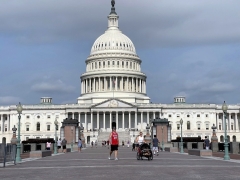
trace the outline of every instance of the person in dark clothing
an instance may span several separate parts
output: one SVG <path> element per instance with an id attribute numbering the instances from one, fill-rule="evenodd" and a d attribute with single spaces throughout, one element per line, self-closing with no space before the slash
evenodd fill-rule
<path id="1" fill-rule="evenodd" d="M 153 149 L 154 155 L 157 154 L 158 156 L 158 145 L 159 141 L 156 136 L 155 134 L 154 137 L 152 144 L 153 142 Z"/>
<path id="2" fill-rule="evenodd" d="M 209 150 L 210 142 L 207 136 L 205 136 L 204 145 L 206 150 Z"/>

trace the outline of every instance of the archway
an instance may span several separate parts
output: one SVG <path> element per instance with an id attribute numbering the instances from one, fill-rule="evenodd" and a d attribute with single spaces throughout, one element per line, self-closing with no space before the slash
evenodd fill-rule
<path id="1" fill-rule="evenodd" d="M 234 142 L 236 142 L 236 137 L 237 136 L 233 135 L 232 140 Z"/>

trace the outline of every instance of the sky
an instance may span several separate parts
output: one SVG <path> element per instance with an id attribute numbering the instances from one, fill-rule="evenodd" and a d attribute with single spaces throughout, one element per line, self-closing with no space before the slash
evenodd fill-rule
<path id="1" fill-rule="evenodd" d="M 115 0 L 116 11 L 119 16 L 119 29 L 131 39 L 135 46 L 138 56 L 142 59 L 141 69 L 147 76 L 147 94 L 153 103 L 173 103 L 175 96 L 186 96 L 186 103 L 211 103 L 222 104 L 224 100 L 229 104 L 236 104 L 240 103 L 239 91 L 240 87 L 240 19 L 240 1 L 236 0 L 221 1 L 217 0 L 144 0 Z M 85 61 L 90 54 L 90 50 L 94 42 L 107 28 L 107 20 L 111 7 L 111 0 L 40 0 L 36 1 L 30 0 L 0 0 L 0 106 L 19 104 L 19 100 L 23 104 L 40 104 L 40 97 L 53 97 L 53 104 L 77 103 L 77 99 L 80 95 L 80 77 L 85 71 Z"/>

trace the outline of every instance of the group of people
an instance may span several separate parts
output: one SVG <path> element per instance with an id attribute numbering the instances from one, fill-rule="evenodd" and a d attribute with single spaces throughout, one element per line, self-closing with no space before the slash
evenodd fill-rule
<path id="1" fill-rule="evenodd" d="M 62 141 L 60 137 L 59 140 L 58 139 L 57 144 L 58 150 L 62 148 L 62 152 L 65 153 L 66 153 L 66 149 L 67 141 L 65 138 L 65 136 Z M 79 138 L 78 143 L 78 152 L 81 152 L 82 146 L 82 142 L 81 138 Z M 48 141 L 47 143 L 47 149 L 48 147 Z M 50 149 L 50 146 L 49 147 Z"/>

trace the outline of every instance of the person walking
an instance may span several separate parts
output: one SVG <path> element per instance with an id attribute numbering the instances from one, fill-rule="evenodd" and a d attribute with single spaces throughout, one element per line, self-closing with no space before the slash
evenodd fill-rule
<path id="1" fill-rule="evenodd" d="M 205 136 L 204 145 L 205 145 L 205 149 L 208 150 L 209 150 L 210 142 L 207 136 Z"/>
<path id="2" fill-rule="evenodd" d="M 58 150 L 61 149 L 62 141 L 60 137 L 57 142 Z"/>
<path id="3" fill-rule="evenodd" d="M 81 152 L 82 144 L 81 138 L 79 138 L 78 143 L 78 152 Z"/>
<path id="4" fill-rule="evenodd" d="M 128 149 L 129 148 L 130 142 L 128 139 L 127 144 Z"/>
<path id="5" fill-rule="evenodd" d="M 49 141 L 47 141 L 46 146 L 46 150 L 50 150 L 51 146 L 51 142 Z"/>
<path id="6" fill-rule="evenodd" d="M 93 148 L 94 142 L 92 140 L 91 144 L 91 148 Z"/>
<path id="7" fill-rule="evenodd" d="M 62 141 L 62 152 L 65 153 L 66 153 L 66 149 L 67 139 L 66 141 L 65 136 Z"/>
<path id="8" fill-rule="evenodd" d="M 113 126 L 112 131 L 109 136 L 109 142 L 111 146 L 110 151 L 110 155 L 108 159 L 110 160 L 111 158 L 112 153 L 114 152 L 115 158 L 115 160 L 118 160 L 118 152 L 119 140 L 118 133 L 116 131 L 116 127 L 114 127 Z"/>
<path id="9" fill-rule="evenodd" d="M 157 156 L 159 151 L 158 150 L 158 145 L 159 141 L 156 136 L 155 134 L 154 137 L 152 144 L 153 142 L 153 151 L 154 155 L 157 154 Z"/>

